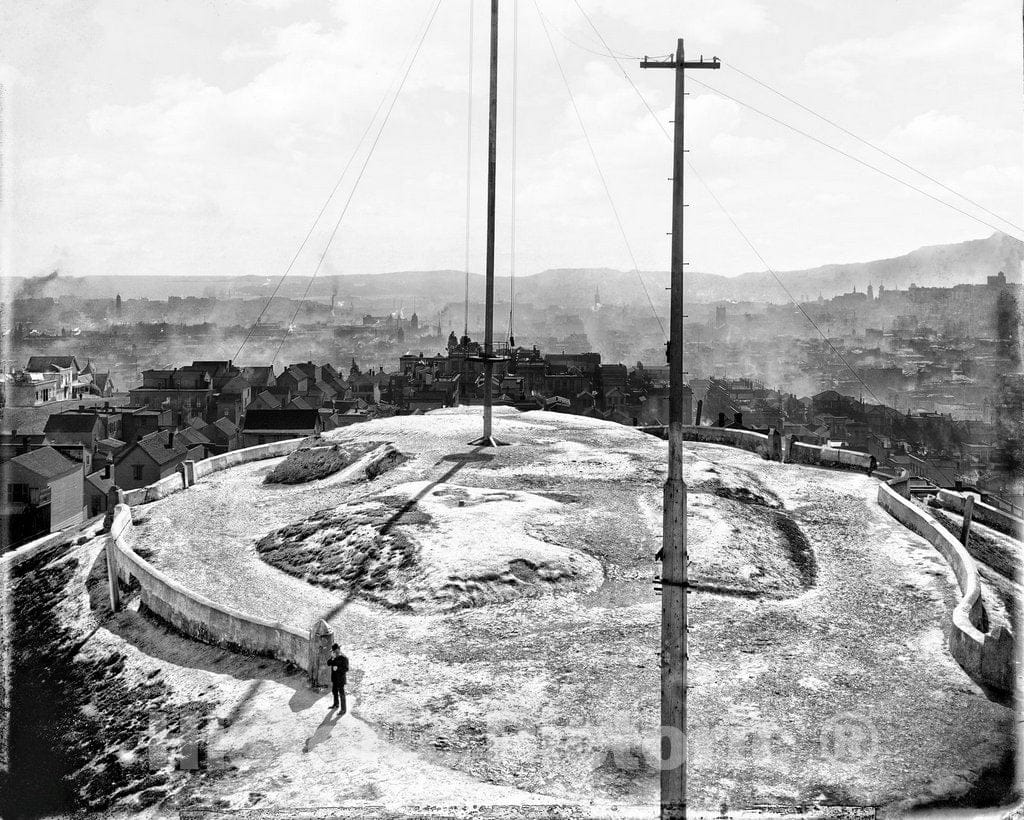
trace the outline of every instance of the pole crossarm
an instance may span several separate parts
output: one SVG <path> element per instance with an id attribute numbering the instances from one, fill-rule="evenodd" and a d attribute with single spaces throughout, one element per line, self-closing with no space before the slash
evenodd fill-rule
<path id="1" fill-rule="evenodd" d="M 709 61 L 705 61 L 702 56 L 699 61 L 681 61 L 674 57 L 667 60 L 649 60 L 646 56 L 640 63 L 641 68 L 664 68 L 675 69 L 679 68 L 688 69 L 721 69 L 721 64 L 718 58 L 714 57 Z"/>

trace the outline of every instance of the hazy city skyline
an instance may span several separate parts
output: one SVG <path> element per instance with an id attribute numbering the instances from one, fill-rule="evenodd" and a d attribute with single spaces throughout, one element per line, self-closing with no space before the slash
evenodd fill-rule
<path id="1" fill-rule="evenodd" d="M 6 275 L 36 275 L 57 267 L 67 274 L 282 274 L 432 8 L 432 3 L 322 3 L 263 0 L 254 3 L 156 4 L 116 2 L 8 4 L 4 17 L 3 109 Z M 994 0 L 853 8 L 818 2 L 622 3 L 580 2 L 614 50 L 627 55 L 666 54 L 681 35 L 693 53 L 721 57 L 727 69 L 697 78 L 1012 232 L 1007 226 L 821 123 L 728 68 L 731 64 L 801 101 L 1014 222 L 1021 223 L 1020 9 Z M 686 120 L 693 164 L 775 269 L 894 257 L 917 247 L 989 236 L 991 230 L 693 83 Z M 468 2 L 443 2 L 331 250 L 323 274 L 464 267 Z M 522 275 L 557 267 L 632 268 L 533 3 L 519 2 L 517 268 Z M 664 270 L 668 260 L 670 146 L 572 0 L 551 0 L 540 5 L 641 269 Z M 694 177 L 689 175 L 688 248 L 692 269 L 729 275 L 763 268 Z M 483 270 L 488 3 L 475 11 L 473 215 L 471 270 Z M 508 273 L 513 1 L 502 2 L 498 274 Z M 643 72 L 634 58 L 621 63 L 668 129 L 672 81 L 662 72 Z M 310 275 L 352 186 L 345 182 L 293 272 Z"/>

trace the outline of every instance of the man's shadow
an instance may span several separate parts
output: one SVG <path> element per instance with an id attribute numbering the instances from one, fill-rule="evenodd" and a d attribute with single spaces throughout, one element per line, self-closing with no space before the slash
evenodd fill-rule
<path id="1" fill-rule="evenodd" d="M 343 715 L 339 712 L 332 710 L 323 720 L 311 736 L 307 738 L 303 750 L 304 753 L 308 753 L 314 748 L 329 739 L 336 725 Z"/>

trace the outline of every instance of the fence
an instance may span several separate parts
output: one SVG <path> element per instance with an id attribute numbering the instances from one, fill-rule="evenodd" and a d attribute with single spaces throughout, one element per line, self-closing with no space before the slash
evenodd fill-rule
<path id="1" fill-rule="evenodd" d="M 1020 538 L 1024 532 L 1024 520 L 1002 510 L 976 500 L 973 507 L 973 520 L 1016 538 Z M 959 513 L 963 513 L 966 497 L 963 493 L 940 489 L 937 494 L 937 501 L 944 508 Z"/>

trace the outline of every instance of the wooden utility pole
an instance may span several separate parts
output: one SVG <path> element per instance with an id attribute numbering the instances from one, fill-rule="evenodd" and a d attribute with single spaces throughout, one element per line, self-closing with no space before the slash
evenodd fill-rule
<path id="1" fill-rule="evenodd" d="M 485 381 L 483 424 L 483 436 L 470 443 L 479 446 L 498 446 L 505 444 L 492 437 L 492 384 L 494 360 L 505 358 L 496 356 L 493 349 L 493 334 L 495 230 L 496 175 L 497 112 L 498 22 L 498 0 L 491 0 L 490 77 L 489 106 L 488 187 L 487 210 L 485 313 L 485 334 L 483 355 L 473 360 L 484 361 Z"/>
<path id="2" fill-rule="evenodd" d="M 662 562 L 661 685 L 661 723 L 662 743 L 660 817 L 664 820 L 681 820 L 686 817 L 687 707 L 687 622 L 688 563 L 686 537 L 687 491 L 682 470 L 683 425 L 690 421 L 683 418 L 684 402 L 683 338 L 684 204 L 684 135 L 685 68 L 719 69 L 719 60 L 685 62 L 683 40 L 679 38 L 674 58 L 667 61 L 650 61 L 645 57 L 641 64 L 642 68 L 670 68 L 675 70 L 675 103 L 672 219 L 670 336 L 668 351 L 670 378 L 668 476 L 664 487 Z"/>

